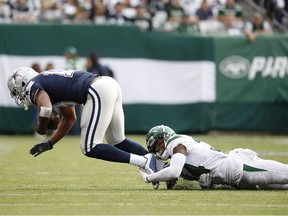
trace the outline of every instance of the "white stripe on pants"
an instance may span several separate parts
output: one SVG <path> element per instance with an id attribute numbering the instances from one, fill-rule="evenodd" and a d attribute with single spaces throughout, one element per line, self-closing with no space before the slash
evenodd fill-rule
<path id="1" fill-rule="evenodd" d="M 81 121 L 81 149 L 84 154 L 90 151 L 96 144 L 103 143 L 104 135 L 109 144 L 116 144 L 121 142 L 125 139 L 124 124 L 124 115 L 122 103 L 122 96 L 121 89 L 118 83 L 112 77 L 104 76 L 99 78 L 93 83 L 91 85 L 88 92 L 87 100 L 85 104 L 82 112 Z"/>

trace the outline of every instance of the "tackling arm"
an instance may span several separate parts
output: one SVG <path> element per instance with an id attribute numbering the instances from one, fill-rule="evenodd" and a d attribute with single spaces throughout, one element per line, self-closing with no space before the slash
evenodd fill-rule
<path id="1" fill-rule="evenodd" d="M 173 150 L 173 154 L 170 161 L 170 166 L 159 171 L 155 173 L 149 175 L 145 178 L 150 182 L 159 181 L 168 181 L 179 177 L 185 164 L 186 160 L 187 150 L 185 146 L 181 144 L 178 144 Z"/>

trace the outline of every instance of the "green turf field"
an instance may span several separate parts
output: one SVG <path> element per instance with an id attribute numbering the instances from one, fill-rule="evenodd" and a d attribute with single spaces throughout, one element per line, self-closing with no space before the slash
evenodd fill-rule
<path id="1" fill-rule="evenodd" d="M 79 149 L 79 137 L 66 137 L 56 145 L 54 149 L 35 158 L 28 154 L 30 148 L 40 140 L 30 136 L 0 136 L 0 215 L 137 215 L 193 215 L 208 214 L 235 215 L 239 214 L 260 215 L 288 215 L 288 191 L 250 191 L 246 190 L 242 191 L 228 189 L 207 191 L 200 190 L 195 184 L 181 180 L 176 190 L 166 190 L 164 183 L 159 190 L 153 190 L 150 184 L 144 183 L 139 176 L 137 168 L 131 165 L 111 163 L 84 157 Z M 262 158 L 274 159 L 288 164 L 288 136 L 254 135 L 238 135 L 230 134 L 195 135 L 196 138 L 206 141 L 215 147 L 224 151 L 237 147 L 250 148 L 257 151 Z M 128 138 L 144 143 L 144 136 L 132 135 Z"/>

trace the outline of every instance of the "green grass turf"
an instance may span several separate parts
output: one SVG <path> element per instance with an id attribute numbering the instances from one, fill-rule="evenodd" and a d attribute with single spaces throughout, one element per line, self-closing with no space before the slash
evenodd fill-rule
<path id="1" fill-rule="evenodd" d="M 88 158 L 82 155 L 79 146 L 79 137 L 66 137 L 56 145 L 54 149 L 35 158 L 28 153 L 30 148 L 40 140 L 30 136 L 0 136 L 0 215 L 93 215 L 193 215 L 208 214 L 234 215 L 239 214 L 284 215 L 288 214 L 288 191 L 273 191 L 269 190 L 255 191 L 246 190 L 242 191 L 229 189 L 205 191 L 198 188 L 196 184 L 179 179 L 178 190 L 166 190 L 162 183 L 159 190 L 153 190 L 150 184 L 144 183 L 140 178 L 137 167 L 131 165 L 112 163 Z M 226 151 L 236 147 L 250 148 L 257 151 L 262 158 L 274 159 L 288 164 L 288 136 L 241 134 L 223 134 L 195 135 L 195 138 L 205 141 L 217 148 Z M 144 144 L 144 135 L 130 135 L 129 138 Z"/>

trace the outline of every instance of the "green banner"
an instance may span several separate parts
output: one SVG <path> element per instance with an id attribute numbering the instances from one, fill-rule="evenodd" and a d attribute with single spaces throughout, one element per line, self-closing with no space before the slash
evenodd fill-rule
<path id="1" fill-rule="evenodd" d="M 0 24 L 0 54 L 34 56 L 45 56 L 58 55 L 62 56 L 64 49 L 68 46 L 76 46 L 81 56 L 85 56 L 92 51 L 97 50 L 101 55 L 101 57 L 120 58 L 140 58 L 166 60 L 179 61 L 202 60 L 213 60 L 213 42 L 211 38 L 197 37 L 184 36 L 180 34 L 170 34 L 158 32 L 142 32 L 136 26 L 100 25 L 56 25 L 52 24 L 42 25 Z"/>
<path id="2" fill-rule="evenodd" d="M 0 24 L 0 31 L 0 93 L 0 133 L 33 133 L 33 117 L 30 112 L 25 112 L 15 107 L 14 103 L 10 98 L 6 86 L 7 78 L 12 68 L 21 65 L 29 66 L 31 62 L 40 60 L 44 62 L 52 59 L 57 63 L 62 63 L 63 51 L 67 46 L 76 46 L 80 56 L 84 57 L 92 51 L 96 50 L 104 60 L 115 70 L 116 78 L 120 83 L 123 93 L 126 133 L 145 133 L 151 127 L 157 124 L 167 124 L 172 127 L 178 132 L 203 132 L 211 130 L 236 130 L 288 132 L 288 124 L 288 35 L 257 36 L 255 43 L 249 43 L 245 37 L 203 37 L 184 34 L 157 32 L 142 32 L 136 26 L 92 25 L 16 25 Z"/>
<path id="3" fill-rule="evenodd" d="M 217 67 L 217 102 L 234 102 L 241 103 L 246 102 L 250 103 L 269 102 L 288 102 L 288 37 L 286 36 L 272 35 L 274 36 L 257 36 L 255 43 L 249 43 L 245 38 L 241 37 L 229 38 L 228 42 L 226 38 L 214 38 L 215 42 L 215 60 Z"/>

